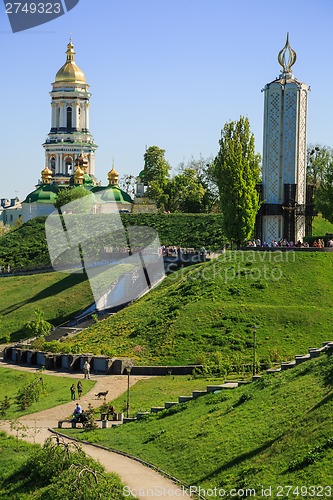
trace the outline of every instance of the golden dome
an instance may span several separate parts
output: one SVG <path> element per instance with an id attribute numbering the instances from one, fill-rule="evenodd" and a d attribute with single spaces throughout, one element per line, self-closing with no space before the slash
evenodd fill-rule
<path id="1" fill-rule="evenodd" d="M 74 174 L 74 180 L 75 184 L 83 184 L 84 175 L 84 171 L 78 166 L 75 171 Z"/>
<path id="2" fill-rule="evenodd" d="M 51 180 L 53 175 L 52 170 L 51 170 L 46 166 L 41 172 L 42 179 L 42 183 L 45 184 L 50 184 Z"/>
<path id="3" fill-rule="evenodd" d="M 112 166 L 112 170 L 109 171 L 108 174 L 109 185 L 117 185 L 119 176 L 119 174 Z"/>
<path id="4" fill-rule="evenodd" d="M 67 44 L 67 49 L 66 53 L 67 57 L 66 62 L 59 70 L 56 75 L 55 79 L 55 83 L 86 83 L 85 76 L 83 72 L 76 64 L 74 60 L 74 54 L 75 56 L 74 47 L 71 39 L 68 45 Z"/>

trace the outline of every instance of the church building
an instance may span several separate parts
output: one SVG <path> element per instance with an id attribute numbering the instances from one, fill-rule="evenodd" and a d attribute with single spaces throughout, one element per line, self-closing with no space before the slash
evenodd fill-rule
<path id="1" fill-rule="evenodd" d="M 72 186 L 83 186 L 93 193 L 99 192 L 99 199 L 104 198 L 102 203 L 107 205 L 99 211 L 131 210 L 132 201 L 131 197 L 121 190 L 117 184 L 119 175 L 113 168 L 108 174 L 109 184 L 106 188 L 97 184 L 95 173 L 95 152 L 97 148 L 89 128 L 90 92 L 84 73 L 76 64 L 74 46 L 71 39 L 67 46 L 65 64 L 58 70 L 50 93 L 51 97 L 51 129 L 43 146 L 45 153 L 45 167 L 41 173 L 41 180 L 35 190 L 28 194 L 22 205 L 22 220 L 25 222 L 35 217 L 48 215 L 55 210 L 54 203 L 60 190 Z"/>

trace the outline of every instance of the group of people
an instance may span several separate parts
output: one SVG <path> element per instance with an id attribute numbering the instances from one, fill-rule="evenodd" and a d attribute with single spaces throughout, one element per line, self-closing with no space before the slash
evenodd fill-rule
<path id="1" fill-rule="evenodd" d="M 74 410 L 73 413 L 72 421 L 75 422 L 79 422 L 83 424 L 83 425 L 88 422 L 90 417 L 93 413 L 93 409 L 90 403 L 89 402 L 88 408 L 86 411 L 84 410 L 79 402 L 77 402 Z M 109 405 L 106 413 L 104 414 L 108 420 L 116 420 L 117 416 L 115 408 L 113 405 Z"/>
<path id="2" fill-rule="evenodd" d="M 81 381 L 78 381 L 76 388 L 74 383 L 73 383 L 70 388 L 71 399 L 74 400 L 76 399 L 76 391 L 77 389 L 78 399 L 82 398 L 81 397 L 83 388 Z"/>
<path id="3" fill-rule="evenodd" d="M 73 414 L 72 421 L 75 422 L 79 422 L 83 424 L 84 424 L 89 421 L 89 416 L 93 413 L 93 409 L 90 403 L 88 406 L 88 409 L 85 411 L 80 404 L 81 403 L 76 403 L 76 405 Z"/>
<path id="4" fill-rule="evenodd" d="M 267 248 L 275 248 L 279 247 L 286 248 L 294 248 L 292 247 L 301 248 L 309 248 L 311 246 L 316 248 L 333 247 L 333 239 L 328 240 L 326 244 L 323 239 L 314 240 L 311 245 L 307 242 L 302 242 L 299 240 L 295 243 L 286 239 L 280 239 L 279 241 L 273 240 L 269 243 L 265 241 L 263 243 L 259 238 L 254 240 L 250 240 L 247 245 L 248 246 L 253 248 L 258 247 Z"/>

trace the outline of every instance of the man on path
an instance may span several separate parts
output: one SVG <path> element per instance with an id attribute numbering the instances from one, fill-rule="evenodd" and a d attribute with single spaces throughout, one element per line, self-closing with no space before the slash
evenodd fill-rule
<path id="1" fill-rule="evenodd" d="M 85 362 L 83 366 L 84 377 L 86 380 L 86 378 L 90 379 L 90 365 L 88 361 L 85 361 Z"/>

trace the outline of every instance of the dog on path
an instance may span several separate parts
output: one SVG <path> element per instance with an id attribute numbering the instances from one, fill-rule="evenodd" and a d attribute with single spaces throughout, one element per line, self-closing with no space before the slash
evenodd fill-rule
<path id="1" fill-rule="evenodd" d="M 100 399 L 102 397 L 106 398 L 107 395 L 109 391 L 103 391 L 105 392 L 100 392 L 96 394 L 95 393 L 96 398 Z"/>

